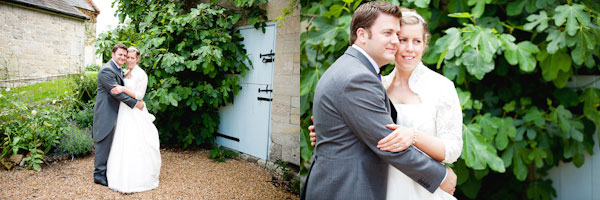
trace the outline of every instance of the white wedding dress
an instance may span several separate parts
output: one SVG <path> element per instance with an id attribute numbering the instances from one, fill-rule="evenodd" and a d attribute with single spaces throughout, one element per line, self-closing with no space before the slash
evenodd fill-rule
<path id="1" fill-rule="evenodd" d="M 409 79 L 409 88 L 419 96 L 421 104 L 394 104 L 397 111 L 397 124 L 410 128 L 414 128 L 422 133 L 432 135 L 442 139 L 446 151 L 445 160 L 441 163 L 452 163 L 456 161 L 460 155 L 462 150 L 462 113 L 456 90 L 452 82 L 441 75 L 420 64 L 415 69 Z M 394 167 L 390 165 L 388 169 L 387 198 L 389 200 L 403 199 L 404 200 L 419 200 L 423 199 L 432 200 L 455 200 L 456 198 L 442 190 L 438 188 L 434 193 L 431 193 L 416 182 Z M 382 82 L 387 89 L 394 80 L 395 69 L 391 74 L 382 78 Z"/>
<path id="2" fill-rule="evenodd" d="M 145 106 L 143 111 L 136 108 L 132 108 L 121 102 L 119 109 L 113 141 L 107 164 L 107 172 L 108 188 L 125 193 L 139 192 L 153 189 L 158 186 L 161 163 L 161 157 L 159 149 L 159 141 L 158 132 L 153 122 L 155 118 L 148 111 Z M 135 91 L 137 100 L 143 99 L 147 85 L 147 76 L 142 69 L 136 66 L 131 73 L 131 78 L 124 78 L 125 87 L 129 88 Z"/>

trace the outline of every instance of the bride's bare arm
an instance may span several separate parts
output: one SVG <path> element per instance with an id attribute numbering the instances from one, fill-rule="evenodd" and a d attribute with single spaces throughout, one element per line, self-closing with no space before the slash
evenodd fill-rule
<path id="1" fill-rule="evenodd" d="M 408 148 L 408 146 L 413 145 L 418 148 L 425 153 L 435 160 L 442 163 L 446 158 L 445 145 L 442 139 L 432 136 L 424 134 L 418 130 L 404 127 L 397 125 L 387 125 L 387 127 L 393 130 L 400 128 L 405 129 L 399 132 L 394 132 L 385 138 L 380 140 L 377 147 L 383 151 L 398 152 Z"/>
<path id="2" fill-rule="evenodd" d="M 136 98 L 136 95 L 134 91 L 133 90 L 123 86 L 119 85 L 113 85 L 115 86 L 112 90 L 111 88 L 111 93 L 116 94 L 124 93 L 133 98 Z"/>

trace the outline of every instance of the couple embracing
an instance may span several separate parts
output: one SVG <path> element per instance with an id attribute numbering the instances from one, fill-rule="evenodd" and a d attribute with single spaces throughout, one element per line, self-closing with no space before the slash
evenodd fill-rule
<path id="1" fill-rule="evenodd" d="M 351 22 L 350 48 L 329 67 L 317 84 L 314 97 L 313 112 L 315 125 L 310 127 L 312 141 L 316 143 L 310 171 L 301 195 L 303 199 L 456 199 L 452 196 L 456 185 L 456 175 L 449 167 L 445 167 L 442 163 L 453 163 L 459 158 L 462 148 L 462 115 L 456 89 L 451 81 L 421 64 L 421 58 L 426 48 L 429 35 L 426 22 L 414 10 L 404 9 L 386 2 L 369 2 L 363 4 L 356 9 Z M 395 60 L 395 68 L 390 75 L 381 78 L 380 67 Z"/>
<path id="2" fill-rule="evenodd" d="M 107 186 L 111 189 L 125 193 L 140 192 L 158 187 L 161 161 L 158 132 L 153 122 L 155 118 L 148 111 L 143 101 L 148 79 L 147 75 L 137 64 L 140 59 L 140 51 L 134 47 L 127 48 L 124 44 L 116 44 L 112 50 L 112 58 L 98 71 L 97 86 L 97 94 L 94 109 L 93 134 L 95 154 L 94 161 L 94 182 L 101 185 Z M 122 70 L 122 66 L 125 62 L 129 69 L 126 73 Z"/>

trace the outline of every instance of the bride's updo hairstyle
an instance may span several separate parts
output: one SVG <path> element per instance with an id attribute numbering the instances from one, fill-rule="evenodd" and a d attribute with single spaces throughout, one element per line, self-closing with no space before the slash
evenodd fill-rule
<path id="1" fill-rule="evenodd" d="M 428 47 L 429 39 L 431 38 L 431 34 L 429 31 L 427 23 L 422 16 L 417 13 L 416 10 L 405 8 L 401 8 L 402 16 L 401 20 L 400 21 L 401 26 L 404 25 L 412 25 L 421 24 L 423 28 L 424 35 L 423 35 L 425 46 L 425 51 L 427 51 Z"/>
<path id="2" fill-rule="evenodd" d="M 136 57 L 139 61 L 140 56 L 141 52 L 140 54 L 139 48 L 138 50 L 135 46 L 132 46 L 128 48 L 127 51 L 130 52 L 135 52 L 136 56 Z"/>

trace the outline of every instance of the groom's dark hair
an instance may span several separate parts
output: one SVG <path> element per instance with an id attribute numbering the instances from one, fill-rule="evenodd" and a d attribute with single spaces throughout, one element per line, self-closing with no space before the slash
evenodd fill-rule
<path id="1" fill-rule="evenodd" d="M 399 7 L 388 2 L 380 1 L 371 1 L 373 2 L 368 2 L 361 5 L 357 8 L 353 15 L 350 28 L 350 45 L 354 44 L 354 43 L 357 38 L 357 30 L 360 28 L 366 29 L 369 33 L 369 38 L 371 38 L 371 34 L 369 29 L 374 23 L 380 13 L 384 13 L 390 15 L 400 18 L 403 16 Z"/>
<path id="2" fill-rule="evenodd" d="M 112 53 L 115 53 L 118 49 L 122 49 L 126 51 L 127 51 L 127 46 L 126 46 L 123 44 L 116 44 L 112 49 Z"/>

